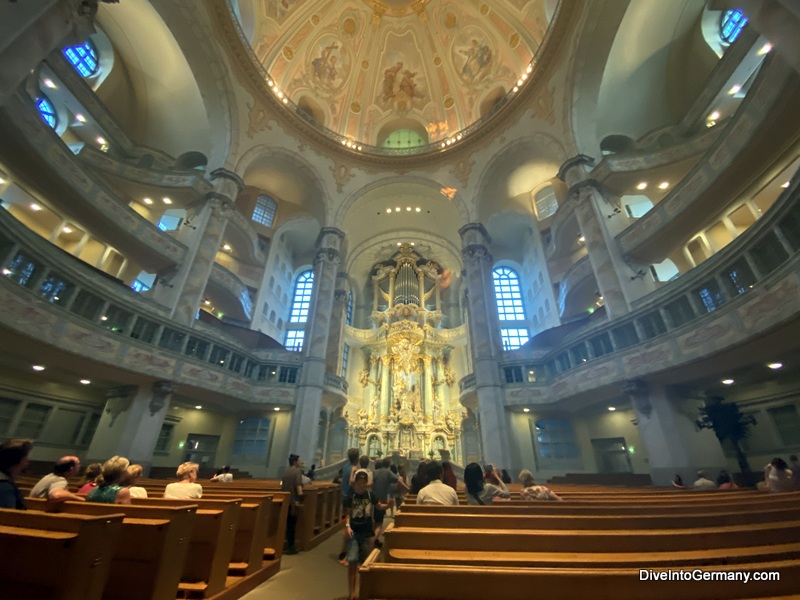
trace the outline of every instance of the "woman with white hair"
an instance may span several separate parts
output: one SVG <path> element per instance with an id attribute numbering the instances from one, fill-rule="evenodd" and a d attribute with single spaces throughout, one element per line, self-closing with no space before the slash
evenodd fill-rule
<path id="1" fill-rule="evenodd" d="M 563 501 L 563 499 L 545 486 L 536 484 L 533 474 L 528 470 L 522 470 L 519 475 L 520 482 L 522 483 L 523 489 L 520 494 L 521 499 L 525 501 L 543 500 L 546 501 Z"/>
<path id="2" fill-rule="evenodd" d="M 177 469 L 177 476 L 180 480 L 176 482 L 168 484 L 165 489 L 164 498 L 183 499 L 198 499 L 202 497 L 202 486 L 196 482 L 199 468 L 198 463 L 184 462 Z"/>

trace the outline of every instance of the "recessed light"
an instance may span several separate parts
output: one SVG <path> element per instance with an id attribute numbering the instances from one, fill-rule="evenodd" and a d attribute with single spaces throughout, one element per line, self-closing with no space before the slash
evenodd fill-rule
<path id="1" fill-rule="evenodd" d="M 777 370 L 783 367 L 783 364 L 779 362 L 773 362 L 767 364 L 768 368 L 769 368 L 773 370 Z"/>
<path id="2" fill-rule="evenodd" d="M 42 208 L 39 204 L 33 203 L 29 205 L 29 207 L 32 211 L 37 212 L 43 209 Z"/>
<path id="3" fill-rule="evenodd" d="M 408 206 L 407 208 L 406 206 L 406 211 L 410 212 L 411 210 L 412 212 L 412 207 Z"/>
<path id="4" fill-rule="evenodd" d="M 72 233 L 73 231 L 70 227 L 66 226 L 62 228 L 62 232 L 66 234 Z"/>
<path id="5" fill-rule="evenodd" d="M 151 198 L 147 197 L 145 198 L 143 198 L 143 202 L 148 205 L 150 205 L 154 202 L 153 201 Z"/>
<path id="6" fill-rule="evenodd" d="M 232 249 L 230 245 L 226 243 L 226 244 L 223 245 L 223 250 L 227 251 L 231 251 L 231 249 Z"/>
<path id="7" fill-rule="evenodd" d="M 772 50 L 773 47 L 771 43 L 765 43 L 759 50 L 757 54 L 761 56 L 768 53 Z"/>
<path id="8" fill-rule="evenodd" d="M 85 116 L 79 113 L 75 115 L 76 120 L 80 122 L 81 123 L 86 123 L 87 120 Z"/>
<path id="9" fill-rule="evenodd" d="M 91 384 L 91 380 L 87 379 L 81 379 L 80 382 L 83 385 L 87 385 Z"/>
<path id="10" fill-rule="evenodd" d="M 105 145 L 107 144 L 107 140 L 104 138 L 100 136 L 96 138 L 97 143 L 101 145 Z"/>
<path id="11" fill-rule="evenodd" d="M 733 86 L 732 86 L 728 92 L 730 95 L 734 95 L 738 93 L 741 89 L 741 85 L 737 84 Z"/>
<path id="12" fill-rule="evenodd" d="M 32 366 L 33 370 L 40 372 L 45 370 L 45 366 L 41 365 L 34 365 Z"/>
<path id="13" fill-rule="evenodd" d="M 163 199 L 163 203 L 169 205 L 173 204 L 172 203 L 172 200 L 168 197 L 164 197 Z"/>
<path id="14" fill-rule="evenodd" d="M 6 179 L 2 177 L 0 177 L 0 185 L 2 185 L 6 183 Z"/>
<path id="15" fill-rule="evenodd" d="M 658 187 L 659 189 L 664 190 L 668 188 L 670 184 L 666 181 L 662 182 L 658 185 Z"/>
<path id="16" fill-rule="evenodd" d="M 396 244 L 398 247 L 402 245 L 402 244 L 401 242 L 397 242 L 397 244 Z"/>
<path id="17" fill-rule="evenodd" d="M 608 408 L 608 412 L 609 411 L 613 412 L 616 411 L 616 407 L 612 406 L 609 406 Z"/>
<path id="18" fill-rule="evenodd" d="M 273 410 L 277 412 L 281 410 L 280 407 L 274 407 L 274 409 Z"/>
<path id="19" fill-rule="evenodd" d="M 2 275 L 7 276 L 11 275 L 12 273 L 12 271 L 11 270 L 7 268 L 3 268 L 1 272 L 2 272 Z"/>
<path id="20" fill-rule="evenodd" d="M 530 412 L 530 409 L 528 408 L 523 408 L 523 412 L 528 413 Z"/>
<path id="21" fill-rule="evenodd" d="M 578 237 L 578 242 L 583 243 L 585 242 L 585 236 L 582 235 Z"/>
<path id="22" fill-rule="evenodd" d="M 417 212 L 421 212 L 421 208 L 420 207 L 416 207 L 415 210 Z"/>
<path id="23" fill-rule="evenodd" d="M 51 89 L 55 89 L 56 87 L 55 83 L 50 79 L 46 77 L 43 81 L 43 82 L 45 86 Z"/>
<path id="24" fill-rule="evenodd" d="M 109 318 L 105 315 L 104 315 L 100 317 L 100 320 L 103 321 L 107 321 L 108 319 Z"/>
<path id="25" fill-rule="evenodd" d="M 392 211 L 392 209 L 391 208 L 387 208 L 386 211 L 387 213 L 391 213 Z"/>
<path id="26" fill-rule="evenodd" d="M 202 405 L 197 405 L 196 404 L 195 409 L 200 410 L 203 408 Z"/>
<path id="27" fill-rule="evenodd" d="M 211 304 L 210 300 L 204 300 L 204 304 L 206 305 L 210 305 Z"/>
<path id="28" fill-rule="evenodd" d="M 708 119 L 712 121 L 716 121 L 720 118 L 720 114 L 719 111 L 713 111 L 708 117 Z"/>
<path id="29" fill-rule="evenodd" d="M 785 183 L 780 186 L 783 188 L 788 188 L 790 184 L 790 181 L 786 181 Z"/>
<path id="30" fill-rule="evenodd" d="M 636 187 L 637 190 L 644 190 L 648 187 L 648 183 L 646 182 L 640 182 Z"/>
<path id="31" fill-rule="evenodd" d="M 395 210 L 395 212 L 400 212 L 401 208 L 400 207 L 396 207 Z"/>
<path id="32" fill-rule="evenodd" d="M 731 385 L 735 382 L 734 381 L 733 379 L 725 379 L 721 381 L 722 384 L 727 385 Z"/>

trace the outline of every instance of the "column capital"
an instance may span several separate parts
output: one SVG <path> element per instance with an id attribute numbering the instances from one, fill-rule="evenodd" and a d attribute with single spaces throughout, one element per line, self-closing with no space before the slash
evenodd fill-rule
<path id="1" fill-rule="evenodd" d="M 483 261 L 492 264 L 493 258 L 485 246 L 477 244 L 471 244 L 462 249 L 462 255 L 466 262 L 479 262 Z"/>
<path id="2" fill-rule="evenodd" d="M 154 382 L 152 386 L 152 396 L 149 404 L 149 408 L 152 416 L 154 415 L 167 405 L 170 400 L 172 395 L 177 391 L 179 387 L 176 383 L 162 380 Z"/>
<path id="3" fill-rule="evenodd" d="M 334 293 L 334 301 L 337 303 L 343 303 L 347 300 L 348 294 L 346 290 L 342 289 L 337 289 Z"/>
<path id="4" fill-rule="evenodd" d="M 216 192 L 209 192 L 205 197 L 206 204 L 210 206 L 213 212 L 226 219 L 230 218 L 236 208 L 231 198 L 224 194 Z"/>
<path id="5" fill-rule="evenodd" d="M 315 243 L 315 247 L 320 248 L 325 248 L 329 247 L 339 250 L 345 237 L 345 233 L 340 229 L 333 227 L 322 227 Z"/>
<path id="6" fill-rule="evenodd" d="M 557 174 L 557 178 L 563 181 L 569 186 L 585 177 L 595 165 L 595 159 L 587 155 L 580 154 L 565 161 L 561 166 Z"/>
<path id="7" fill-rule="evenodd" d="M 108 389 L 105 395 L 107 400 L 105 410 L 111 417 L 112 426 L 121 413 L 130 409 L 134 398 L 138 392 L 138 386 L 132 385 L 120 386 Z"/>
<path id="8" fill-rule="evenodd" d="M 236 196 L 244 189 L 245 184 L 242 178 L 236 173 L 224 168 L 219 168 L 214 170 L 210 174 L 210 181 L 218 184 L 223 181 L 232 183 L 236 188 Z"/>
<path id="9" fill-rule="evenodd" d="M 459 228 L 459 233 L 464 247 L 476 244 L 487 245 L 492 243 L 491 237 L 482 223 L 469 223 Z"/>
<path id="10" fill-rule="evenodd" d="M 650 389 L 648 384 L 642 380 L 629 380 L 622 383 L 622 391 L 631 398 L 635 410 L 644 416 L 649 418 L 653 409 L 650 399 Z"/>

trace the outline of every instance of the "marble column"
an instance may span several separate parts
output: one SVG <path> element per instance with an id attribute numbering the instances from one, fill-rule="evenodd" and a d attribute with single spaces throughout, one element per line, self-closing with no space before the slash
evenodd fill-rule
<path id="1" fill-rule="evenodd" d="M 341 250 L 345 233 L 335 228 L 322 228 L 316 242 L 317 253 L 314 263 L 314 282 L 308 321 L 306 325 L 303 351 L 304 359 L 297 391 L 297 399 L 290 430 L 289 451 L 297 454 L 306 460 L 314 455 L 317 448 L 318 424 L 322 403 L 327 362 L 326 357 L 333 319 L 337 276 L 341 262 Z"/>
<path id="2" fill-rule="evenodd" d="M 433 387 L 433 363 L 431 355 L 426 354 L 424 357 L 424 369 L 423 373 L 424 379 L 424 413 L 426 421 L 430 420 L 433 415 L 434 396 Z"/>
<path id="3" fill-rule="evenodd" d="M 616 241 L 609 231 L 606 222 L 609 217 L 620 215 L 619 203 L 609 202 L 599 188 L 597 183 L 589 178 L 594 162 L 590 157 L 579 155 L 563 164 L 558 174 L 559 178 L 569 186 L 568 199 L 576 202 L 575 212 L 582 235 L 584 236 L 589 258 L 596 280 L 599 292 L 602 296 L 609 319 L 613 319 L 627 314 L 630 309 L 626 295 L 626 282 L 622 277 L 629 277 L 626 266 L 618 249 Z"/>
<path id="4" fill-rule="evenodd" d="M 711 478 L 728 463 L 714 434 L 709 431 L 698 431 L 694 419 L 700 415 L 695 412 L 696 402 L 678 397 L 666 387 L 650 385 L 640 380 L 623 382 L 623 392 L 631 398 L 636 418 L 638 433 L 647 451 L 652 481 L 656 485 L 669 486 L 675 474 L 680 474 L 685 484 L 693 483 L 697 470 L 704 469 Z"/>
<path id="5" fill-rule="evenodd" d="M 345 314 L 347 298 L 347 292 L 343 289 L 336 289 L 334 296 L 334 301 L 331 319 L 330 332 L 326 354 L 326 369 L 328 373 L 340 375 L 341 371 L 340 357 L 343 351 L 343 332 L 345 320 Z M 343 273 L 340 273 L 340 279 L 343 279 Z"/>
<path id="6" fill-rule="evenodd" d="M 488 249 L 491 239 L 482 224 L 471 223 L 458 230 L 462 240 L 462 252 L 469 307 L 469 332 L 478 401 L 478 411 L 481 424 L 481 437 L 484 461 L 498 465 L 511 465 L 508 422 L 504 404 L 504 396 L 500 381 L 498 360 L 501 355 L 500 336 L 496 308 L 493 298 L 492 258 Z"/>
<path id="7" fill-rule="evenodd" d="M 0 71 L 0 107 L 4 104 L 8 97 L 14 94 L 22 83 L 52 51 L 85 41 L 94 30 L 94 22 L 99 0 L 21 0 L 15 3 L 3 2 L 0 6 L 0 19 L 3 34 L 0 38 L 0 63 L 3 67 Z"/>
<path id="8" fill-rule="evenodd" d="M 388 415 L 391 411 L 393 401 L 391 384 L 390 380 L 391 364 L 391 358 L 387 355 L 383 355 L 379 357 L 380 361 L 380 396 L 379 401 L 381 413 Z"/>
<path id="9" fill-rule="evenodd" d="M 106 395 L 106 406 L 86 455 L 87 462 L 102 462 L 115 455 L 125 456 L 133 463 L 141 464 L 147 474 L 152 463 L 152 455 L 173 394 L 177 391 L 177 384 L 165 381 L 156 381 L 150 387 L 124 386 L 109 389 Z"/>
<path id="10" fill-rule="evenodd" d="M 234 200 L 244 186 L 243 181 L 236 174 L 226 170 L 219 169 L 211 173 L 211 179 L 216 190 L 208 194 L 196 207 L 196 211 L 190 219 L 188 225 L 191 231 L 187 237 L 188 250 L 184 262 L 170 274 L 160 275 L 154 293 L 154 299 L 171 308 L 173 321 L 188 326 L 195 320 L 195 316 L 202 303 L 217 253 L 224 243 L 224 236 L 227 223 L 235 210 Z"/>

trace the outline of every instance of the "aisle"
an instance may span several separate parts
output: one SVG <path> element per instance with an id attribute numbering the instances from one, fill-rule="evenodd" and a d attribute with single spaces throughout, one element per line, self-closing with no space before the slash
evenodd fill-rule
<path id="1" fill-rule="evenodd" d="M 281 571 L 251 592 L 242 597 L 242 600 L 346 600 L 348 596 L 346 568 L 337 562 L 337 558 L 341 548 L 342 536 L 339 532 L 309 552 L 303 552 L 291 556 L 283 555 L 281 562 Z"/>

